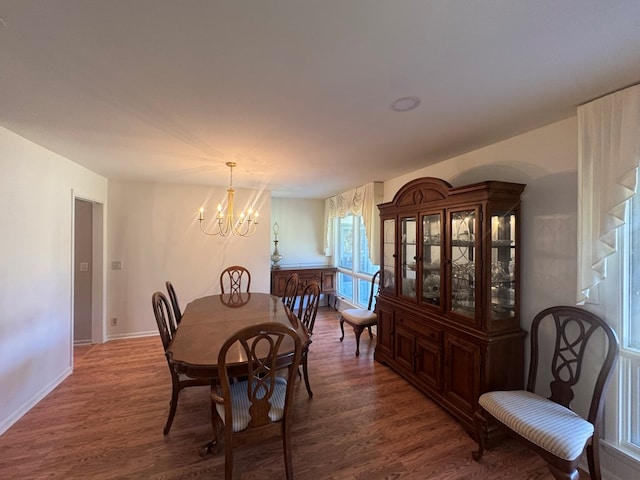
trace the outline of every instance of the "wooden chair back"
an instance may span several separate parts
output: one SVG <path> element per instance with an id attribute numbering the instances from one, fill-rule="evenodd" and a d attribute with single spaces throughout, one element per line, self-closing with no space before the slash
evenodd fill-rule
<path id="1" fill-rule="evenodd" d="M 371 281 L 371 285 L 369 297 L 368 301 L 367 310 L 372 310 L 373 301 L 375 294 L 379 293 L 380 289 L 380 284 L 379 280 L 381 273 L 379 269 L 373 276 Z"/>
<path id="2" fill-rule="evenodd" d="M 175 321 L 177 326 L 181 323 L 182 314 L 174 287 L 170 281 L 166 281 L 165 285 L 168 293 L 170 302 L 172 306 Z"/>
<path id="3" fill-rule="evenodd" d="M 299 275 L 296 273 L 292 273 L 287 279 L 285 286 L 284 293 L 282 300 L 283 304 L 293 311 L 297 296 L 299 284 Z"/>
<path id="4" fill-rule="evenodd" d="M 300 302 L 298 312 L 298 317 L 307 329 L 309 336 L 312 335 L 319 303 L 320 295 L 320 287 L 317 281 L 311 281 L 304 289 L 300 297 Z"/>
<path id="5" fill-rule="evenodd" d="M 157 291 L 152 296 L 152 305 L 158 329 L 165 352 L 166 351 L 172 339 L 177 327 L 174 318 L 173 314 L 166 296 L 161 292 Z"/>
<path id="6" fill-rule="evenodd" d="M 233 474 L 233 449 L 247 443 L 263 441 L 275 435 L 282 435 L 285 463 L 286 479 L 293 479 L 290 444 L 290 420 L 289 411 L 292 404 L 296 373 L 301 360 L 302 350 L 301 340 L 293 329 L 279 323 L 264 323 L 243 328 L 228 339 L 219 352 L 218 363 L 220 388 L 211 394 L 215 407 L 215 423 L 216 443 L 219 444 L 219 432 L 223 429 L 225 440 L 225 479 L 231 479 Z M 233 369 L 234 375 L 239 372 L 237 362 L 239 357 L 243 358 L 244 371 L 242 376 L 248 379 L 240 382 L 232 382 L 233 377 L 229 372 L 228 362 L 234 363 Z M 286 379 L 276 373 L 287 366 Z M 294 353 L 283 355 L 283 351 L 289 351 L 292 344 Z"/>
<path id="7" fill-rule="evenodd" d="M 589 342 L 597 337 L 598 331 L 605 336 L 607 353 L 600 367 L 595 383 L 588 413 L 586 419 L 597 428 L 601 418 L 605 389 L 618 356 L 618 339 L 612 328 L 599 317 L 582 308 L 569 306 L 560 306 L 546 309 L 539 313 L 532 322 L 530 335 L 531 347 L 531 359 L 526 390 L 534 393 L 539 374 L 541 336 L 540 331 L 542 324 L 550 324 L 553 337 L 544 339 L 545 345 L 549 340 L 553 341 L 554 349 L 550 366 L 551 381 L 549 387 L 551 394 L 549 399 L 559 404 L 571 409 L 571 402 L 575 396 L 574 389 L 581 377 L 585 355 Z"/>
<path id="8" fill-rule="evenodd" d="M 235 265 L 225 268 L 220 275 L 220 283 L 221 293 L 240 293 L 244 292 L 247 293 L 250 291 L 251 275 L 248 269 L 242 266 Z"/>

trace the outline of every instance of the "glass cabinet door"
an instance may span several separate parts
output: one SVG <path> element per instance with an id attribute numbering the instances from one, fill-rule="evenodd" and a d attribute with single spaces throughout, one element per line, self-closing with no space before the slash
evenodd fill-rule
<path id="1" fill-rule="evenodd" d="M 385 219 L 382 224 L 383 232 L 383 261 L 381 283 L 381 289 L 389 291 L 393 295 L 395 295 L 395 261 L 396 257 L 395 253 L 396 243 L 396 236 L 395 219 Z"/>
<path id="2" fill-rule="evenodd" d="M 492 212 L 491 217 L 491 318 L 495 320 L 511 318 L 515 316 L 515 281 L 516 275 L 515 271 L 516 265 L 516 216 L 514 212 L 508 211 Z"/>
<path id="3" fill-rule="evenodd" d="M 413 299 L 417 299 L 416 291 L 417 247 L 416 239 L 417 235 L 417 224 L 416 217 L 405 217 L 400 219 L 401 235 L 399 253 L 400 257 L 399 261 L 401 288 L 400 294 Z"/>
<path id="4" fill-rule="evenodd" d="M 422 251 L 422 299 L 423 303 L 439 306 L 441 305 L 441 297 L 442 287 L 441 283 L 442 249 L 442 214 L 429 214 L 422 217 L 422 232 L 423 236 Z"/>
<path id="5" fill-rule="evenodd" d="M 451 312 L 470 318 L 475 318 L 476 296 L 476 259 L 475 234 L 477 230 L 476 222 L 477 218 L 476 209 L 450 212 L 451 275 Z"/>

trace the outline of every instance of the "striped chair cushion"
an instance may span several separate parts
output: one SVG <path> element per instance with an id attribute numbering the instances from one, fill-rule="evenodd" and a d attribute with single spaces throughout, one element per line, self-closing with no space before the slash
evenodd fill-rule
<path id="1" fill-rule="evenodd" d="M 502 423 L 523 437 L 540 447 L 556 456 L 569 461 L 573 461 L 579 457 L 594 431 L 593 425 L 570 410 L 552 401 L 527 391 L 495 391 L 482 394 L 477 402 L 489 413 Z"/>
<path id="2" fill-rule="evenodd" d="M 364 325 L 375 324 L 377 320 L 377 315 L 373 312 L 369 310 L 363 309 L 348 309 L 341 312 L 343 317 L 343 318 L 353 324 Z"/>
<path id="3" fill-rule="evenodd" d="M 230 384 L 232 401 L 233 425 L 233 431 L 238 432 L 247 428 L 251 418 L 249 412 L 250 402 L 247 396 L 247 381 Z M 270 400 L 271 408 L 269 412 L 269 417 L 273 423 L 282 419 L 286 395 L 287 382 L 285 378 L 276 377 L 274 392 Z M 225 412 L 224 405 L 220 404 L 216 404 L 216 408 L 219 415 L 223 422 L 225 421 Z"/>

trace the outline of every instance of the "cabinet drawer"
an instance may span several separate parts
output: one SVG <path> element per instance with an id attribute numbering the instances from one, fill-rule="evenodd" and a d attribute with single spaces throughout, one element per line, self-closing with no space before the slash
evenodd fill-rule
<path id="1" fill-rule="evenodd" d="M 429 325 L 427 325 L 419 319 L 413 317 L 402 315 L 398 315 L 397 318 L 398 323 L 404 327 L 412 330 L 423 339 L 430 341 L 438 345 L 442 343 L 443 332 Z"/>

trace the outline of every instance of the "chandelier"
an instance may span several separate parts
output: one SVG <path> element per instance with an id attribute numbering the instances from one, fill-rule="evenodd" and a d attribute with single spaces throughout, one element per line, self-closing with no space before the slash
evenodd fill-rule
<path id="1" fill-rule="evenodd" d="M 245 215 L 244 209 L 240 214 L 236 221 L 234 214 L 234 191 L 232 181 L 233 168 L 237 166 L 235 162 L 225 162 L 230 169 L 230 178 L 229 187 L 227 190 L 227 209 L 226 213 L 223 212 L 222 205 L 218 204 L 216 213 L 214 231 L 208 231 L 203 227 L 204 215 L 204 209 L 202 206 L 199 211 L 199 218 L 200 228 L 203 233 L 214 236 L 217 235 L 223 237 L 230 234 L 241 237 L 248 237 L 252 235 L 256 232 L 256 226 L 258 223 L 258 211 L 254 212 L 250 207 Z"/>

